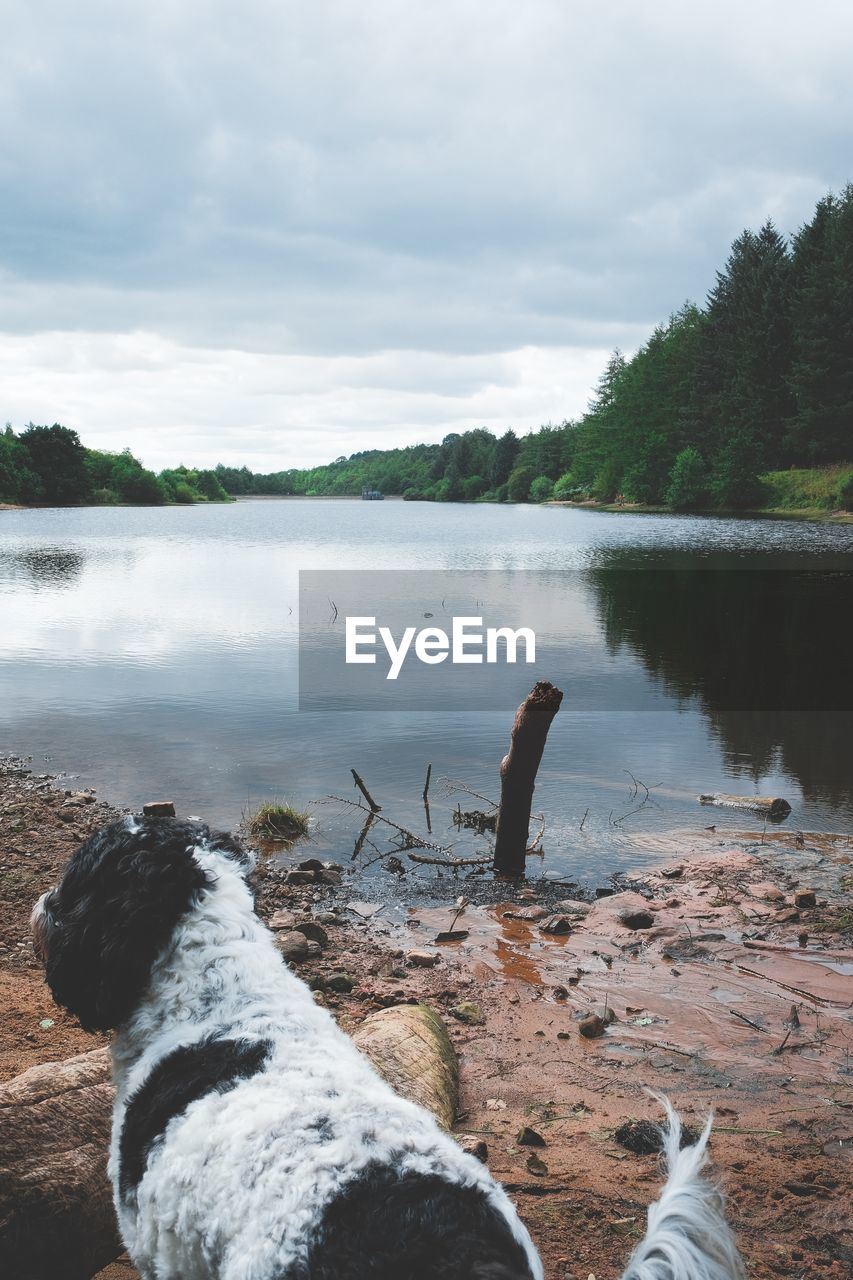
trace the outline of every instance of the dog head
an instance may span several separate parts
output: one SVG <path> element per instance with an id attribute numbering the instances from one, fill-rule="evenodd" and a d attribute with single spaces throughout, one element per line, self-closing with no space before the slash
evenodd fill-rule
<path id="1" fill-rule="evenodd" d="M 106 1031 L 120 1026 L 131 1014 L 144 993 L 153 963 L 167 946 L 177 924 L 216 883 L 207 857 L 205 869 L 196 857 L 200 853 L 217 853 L 247 870 L 250 861 L 238 842 L 228 835 L 212 833 L 201 823 L 169 819 L 131 816 L 113 823 L 90 837 L 73 855 L 58 886 L 40 897 L 31 919 L 35 951 L 44 965 L 47 981 L 55 1001 L 77 1017 L 84 1029 Z"/>

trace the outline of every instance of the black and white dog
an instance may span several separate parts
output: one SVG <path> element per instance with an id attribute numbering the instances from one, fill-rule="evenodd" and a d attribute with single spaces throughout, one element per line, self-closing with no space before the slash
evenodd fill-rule
<path id="1" fill-rule="evenodd" d="M 122 1238 L 144 1280 L 543 1280 L 542 1264 L 509 1199 L 481 1163 L 461 1150 L 424 1110 L 396 1096 L 281 959 L 270 933 L 257 917 L 246 879 L 249 860 L 237 842 L 200 824 L 167 819 L 127 818 L 90 837 L 72 857 L 59 887 L 42 896 L 33 913 L 34 938 L 54 997 L 89 1029 L 116 1030 L 112 1051 L 117 1091 L 109 1166 Z M 671 1109 L 665 1140 L 670 1175 L 660 1199 L 649 1211 L 649 1231 L 629 1264 L 624 1280 L 730 1280 L 743 1274 L 734 1241 L 720 1213 L 717 1193 L 700 1178 L 710 1121 L 698 1145 L 679 1151 L 680 1124 Z"/>

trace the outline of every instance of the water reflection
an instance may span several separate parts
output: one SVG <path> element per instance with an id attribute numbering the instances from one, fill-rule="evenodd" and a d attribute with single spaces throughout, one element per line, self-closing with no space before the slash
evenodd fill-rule
<path id="1" fill-rule="evenodd" d="M 78 551 L 56 546 L 32 547 L 10 552 L 0 552 L 0 579 L 7 577 L 11 579 L 28 578 L 35 588 L 51 588 L 72 586 L 83 570 L 86 557 Z"/>
<path id="2" fill-rule="evenodd" d="M 806 796 L 838 802 L 851 789 L 853 685 L 850 680 L 850 637 L 853 618 L 853 578 L 850 573 L 800 563 L 731 561 L 726 565 L 658 567 L 645 573 L 620 566 L 620 559 L 634 565 L 633 555 L 607 554 L 606 564 L 591 571 L 588 578 L 596 593 L 605 641 L 612 652 L 625 648 L 639 656 L 652 676 L 677 700 L 698 699 L 733 774 L 756 780 L 775 769 L 797 778 Z"/>

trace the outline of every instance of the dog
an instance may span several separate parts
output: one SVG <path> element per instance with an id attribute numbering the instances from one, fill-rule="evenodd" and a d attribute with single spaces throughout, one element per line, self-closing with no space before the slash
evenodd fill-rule
<path id="1" fill-rule="evenodd" d="M 55 1000 L 89 1030 L 114 1031 L 112 1054 L 116 1093 L 108 1168 L 122 1239 L 143 1280 L 544 1280 L 541 1260 L 507 1195 L 480 1161 L 463 1151 L 426 1111 L 394 1093 L 286 965 L 256 912 L 247 877 L 253 863 L 238 841 L 196 822 L 129 816 L 92 835 L 73 855 L 58 887 L 41 896 L 32 914 L 33 940 Z M 711 1119 L 697 1144 L 680 1150 L 680 1121 L 667 1103 L 668 1122 L 663 1134 L 669 1177 L 622 1280 L 742 1280 L 743 1269 L 715 1189 L 701 1178 Z"/>

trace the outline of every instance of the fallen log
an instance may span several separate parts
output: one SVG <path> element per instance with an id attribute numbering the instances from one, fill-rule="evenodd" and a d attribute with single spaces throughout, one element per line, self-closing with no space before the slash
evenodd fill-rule
<path id="1" fill-rule="evenodd" d="M 20 1280 L 87 1280 L 122 1254 L 106 1170 L 113 1102 L 109 1050 L 101 1049 L 69 1059 L 33 1068 L 0 1087 L 0 1274 Z M 450 1129 L 455 1119 L 458 1090 L 458 1063 L 442 1020 L 425 1005 L 393 1007 L 368 1016 L 352 1038 L 391 1086 L 404 1096 L 431 1110 L 443 1127 Z"/>
<path id="2" fill-rule="evenodd" d="M 701 794 L 698 799 L 701 804 L 708 804 L 726 808 L 755 812 L 774 820 L 783 820 L 791 811 L 791 805 L 782 797 L 740 796 L 724 793 Z"/>
<path id="3" fill-rule="evenodd" d="M 401 1005 L 378 1011 L 368 1016 L 353 1035 L 354 1043 L 371 1061 L 379 1073 L 401 1095 L 431 1111 L 445 1129 L 451 1129 L 456 1117 L 459 1078 L 456 1054 L 442 1019 L 425 1005 Z"/>
<path id="4" fill-rule="evenodd" d="M 494 870 L 501 874 L 519 877 L 524 875 L 533 795 L 536 777 L 550 726 L 561 705 L 563 693 L 548 682 L 539 681 L 517 710 L 511 733 L 510 747 L 500 766 L 501 796 L 498 814 L 494 858 Z"/>
<path id="5" fill-rule="evenodd" d="M 34 1067 L 0 1087 L 0 1273 L 22 1280 L 86 1280 L 118 1256 L 121 1251 L 106 1168 L 113 1096 L 108 1049 L 101 1049 L 57 1063 Z"/>

